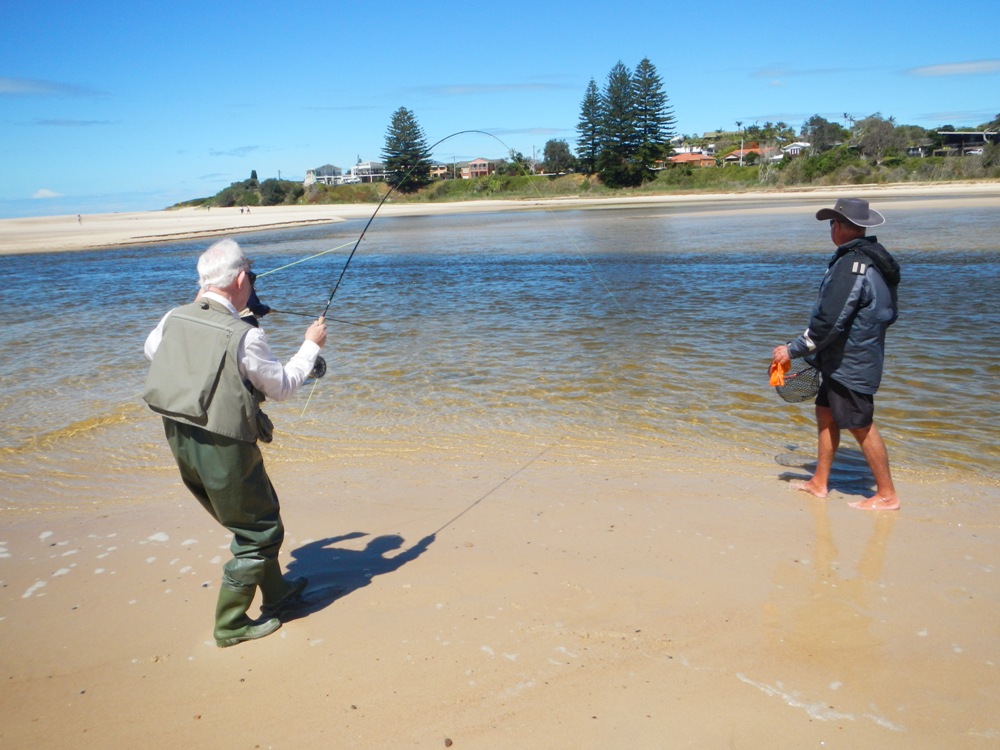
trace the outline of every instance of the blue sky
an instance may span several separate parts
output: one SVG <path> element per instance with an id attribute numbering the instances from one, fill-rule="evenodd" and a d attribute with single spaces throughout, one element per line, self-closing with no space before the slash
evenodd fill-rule
<path id="1" fill-rule="evenodd" d="M 1000 113 L 1000 50 L 995 0 L 970 0 L 952 8 L 922 0 L 769 7 L 722 0 L 708 5 L 596 0 L 498 3 L 298 1 L 50 2 L 46 0 L 3 0 L 0 11 L 0 217 L 150 210 L 213 194 L 256 170 L 260 178 L 302 179 L 306 169 L 330 163 L 346 169 L 359 160 L 379 160 L 392 113 L 403 105 L 415 114 L 430 144 L 461 130 L 484 130 L 501 140 L 475 135 L 450 138 L 433 153 L 441 161 L 504 156 L 506 146 L 539 157 L 548 139 L 565 139 L 574 149 L 580 104 L 591 77 L 602 87 L 617 60 L 632 68 L 647 56 L 659 72 L 682 134 L 781 120 L 797 127 L 815 113 L 835 121 L 880 112 L 902 124 L 976 126 Z"/>

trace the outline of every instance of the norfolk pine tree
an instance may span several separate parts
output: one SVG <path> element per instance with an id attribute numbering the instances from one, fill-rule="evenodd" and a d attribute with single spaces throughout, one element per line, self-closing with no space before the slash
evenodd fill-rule
<path id="1" fill-rule="evenodd" d="M 635 187 L 643 182 L 645 172 L 638 158 L 641 136 L 636 118 L 636 99 L 632 73 L 620 60 L 609 73 L 606 86 L 601 98 L 602 115 L 599 130 L 599 150 L 597 165 L 601 179 L 608 187 Z"/>
<path id="2" fill-rule="evenodd" d="M 430 183 L 430 152 L 423 132 L 413 113 L 401 106 L 393 115 L 386 135 L 385 146 L 382 153 L 385 164 L 386 182 L 403 192 L 414 192 Z"/>
<path id="3" fill-rule="evenodd" d="M 645 57 L 639 64 L 633 77 L 635 95 L 636 121 L 641 141 L 638 152 L 638 159 L 644 171 L 644 179 L 652 179 L 654 174 L 651 170 L 657 162 L 664 162 L 671 153 L 670 139 L 674 136 L 675 119 L 662 86 L 662 79 L 658 76 L 655 66 Z"/>
<path id="4" fill-rule="evenodd" d="M 602 117 L 600 93 L 594 79 L 591 77 L 581 107 L 580 118 L 576 128 L 579 135 L 577 142 L 577 152 L 581 170 L 586 174 L 594 174 L 597 170 L 597 160 L 600 150 L 599 130 Z"/>

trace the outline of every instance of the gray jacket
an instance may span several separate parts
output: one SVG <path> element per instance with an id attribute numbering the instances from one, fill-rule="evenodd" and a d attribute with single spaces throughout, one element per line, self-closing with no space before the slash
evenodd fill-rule
<path id="1" fill-rule="evenodd" d="M 857 392 L 872 394 L 877 392 L 883 373 L 886 329 L 897 319 L 897 288 L 900 278 L 900 266 L 873 236 L 856 239 L 837 248 L 820 286 L 807 330 L 788 344 L 791 358 L 807 357 L 824 375 Z"/>

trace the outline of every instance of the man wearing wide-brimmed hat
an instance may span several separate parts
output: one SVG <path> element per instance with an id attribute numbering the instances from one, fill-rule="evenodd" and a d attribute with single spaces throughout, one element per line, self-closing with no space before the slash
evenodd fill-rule
<path id="1" fill-rule="evenodd" d="M 900 278 L 899 265 L 874 236 L 866 236 L 866 229 L 884 224 L 885 218 L 860 198 L 840 198 L 833 208 L 820 209 L 815 216 L 819 220 L 829 220 L 831 237 L 837 249 L 823 278 L 807 329 L 788 344 L 775 347 L 772 359 L 783 367 L 793 358 L 805 357 L 821 371 L 822 381 L 816 400 L 818 435 L 817 467 L 811 479 L 793 483 L 796 488 L 822 498 L 827 497 L 830 472 L 842 429 L 848 430 L 857 440 L 876 481 L 876 495 L 849 505 L 856 508 L 870 510 L 898 510 L 900 503 L 892 479 L 886 447 L 874 423 L 874 396 L 880 384 L 883 372 L 886 330 L 897 318 L 897 288 Z"/>

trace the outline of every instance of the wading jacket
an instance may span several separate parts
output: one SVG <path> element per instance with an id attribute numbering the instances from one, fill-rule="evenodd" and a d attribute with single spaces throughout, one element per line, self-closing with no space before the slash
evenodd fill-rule
<path id="1" fill-rule="evenodd" d="M 807 357 L 824 375 L 857 392 L 873 395 L 878 390 L 883 372 L 886 330 L 897 318 L 897 288 L 900 278 L 900 266 L 872 235 L 853 240 L 837 248 L 821 283 L 808 328 L 788 345 L 790 358 Z"/>

